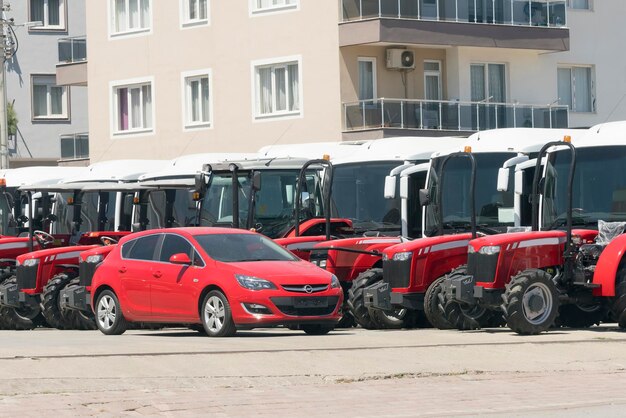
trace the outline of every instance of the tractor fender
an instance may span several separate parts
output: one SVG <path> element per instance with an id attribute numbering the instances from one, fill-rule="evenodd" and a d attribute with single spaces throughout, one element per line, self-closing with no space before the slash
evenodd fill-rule
<path id="1" fill-rule="evenodd" d="M 626 252 L 626 233 L 617 237 L 610 242 L 603 251 L 600 256 L 597 263 L 593 278 L 593 283 L 601 286 L 594 289 L 593 296 L 610 297 L 615 295 L 615 282 L 619 266 Z"/>

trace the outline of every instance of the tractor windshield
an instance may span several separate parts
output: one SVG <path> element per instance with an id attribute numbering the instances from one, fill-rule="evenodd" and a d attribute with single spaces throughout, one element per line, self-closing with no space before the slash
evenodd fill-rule
<path id="1" fill-rule="evenodd" d="M 596 228 L 598 220 L 611 221 L 626 221 L 626 146 L 598 146 L 596 147 L 576 148 L 576 163 L 573 187 L 573 226 L 584 226 Z M 551 154 L 545 173 L 542 213 L 542 229 L 552 229 L 564 227 L 566 223 L 567 211 L 567 186 L 571 157 L 570 150 L 560 150 Z"/>
<path id="2" fill-rule="evenodd" d="M 396 199 L 384 199 L 384 192 L 385 177 L 396 167 L 401 163 L 397 161 L 378 161 L 374 162 L 364 162 L 352 164 L 338 165 L 334 167 L 332 190 L 333 216 L 352 219 L 355 232 L 376 231 L 392 234 L 398 234 L 401 230 L 401 218 L 399 190 L 396 190 Z"/>
<path id="3" fill-rule="evenodd" d="M 196 203 L 193 199 L 192 192 L 187 189 L 169 189 L 167 190 L 154 190 L 149 192 L 148 199 L 149 204 L 147 214 L 148 224 L 150 228 L 162 228 L 196 226 Z"/>
<path id="4" fill-rule="evenodd" d="M 5 235 L 10 236 L 17 235 L 17 225 L 14 219 L 10 202 L 11 201 L 8 193 L 4 192 L 0 194 L 0 235 Z"/>
<path id="5" fill-rule="evenodd" d="M 252 186 L 249 172 L 239 174 L 238 198 L 239 204 L 239 227 L 253 227 L 270 238 L 276 238 L 281 237 L 295 225 L 295 202 L 296 184 L 300 170 L 290 169 L 283 170 L 259 170 L 261 177 L 261 188 L 252 194 Z M 213 175 L 201 207 L 200 226 L 231 226 L 233 219 L 232 215 L 233 203 L 232 178 L 230 173 Z M 302 219 L 306 219 L 323 216 L 322 207 L 321 188 L 319 182 L 318 170 L 310 170 L 306 176 L 306 182 L 302 191 Z M 254 214 L 251 224 L 247 225 L 250 203 L 254 204 Z"/>
<path id="6" fill-rule="evenodd" d="M 438 172 L 444 157 L 432 159 L 428 182 L 432 202 L 425 208 L 425 235 L 430 236 L 435 235 L 439 232 L 447 233 L 470 230 L 471 222 L 470 192 L 471 170 L 471 161 L 467 158 L 451 158 L 446 164 L 443 176 L 443 185 L 438 177 Z M 475 195 L 476 217 L 476 226 L 504 231 L 506 227 L 515 225 L 514 212 L 514 193 L 511 186 L 507 192 L 497 192 L 497 183 L 498 171 L 507 160 L 518 154 L 507 152 L 492 153 L 473 153 L 476 163 Z M 441 187 L 443 224 L 442 226 L 436 209 L 440 205 L 437 201 L 437 190 Z"/>

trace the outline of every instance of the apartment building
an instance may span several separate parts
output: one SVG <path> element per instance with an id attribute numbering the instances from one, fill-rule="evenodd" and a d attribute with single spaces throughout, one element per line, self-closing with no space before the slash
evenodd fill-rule
<path id="1" fill-rule="evenodd" d="M 626 59 L 615 53 L 619 47 L 618 27 L 626 15 L 626 2 L 616 0 L 246 0 L 221 2 L 214 0 L 111 0 L 87 3 L 88 73 L 91 161 L 140 156 L 163 158 L 206 151 L 253 151 L 267 144 L 374 138 L 402 135 L 439 135 L 462 134 L 497 127 L 584 127 L 609 120 L 626 119 Z"/>
<path id="2" fill-rule="evenodd" d="M 59 82 L 56 72 L 58 63 L 72 60 L 72 55 L 84 55 L 85 15 L 85 0 L 5 0 L 4 5 L 10 9 L 5 12 L 6 17 L 14 21 L 7 33 L 13 54 L 6 62 L 6 84 L 7 100 L 12 106 L 18 122 L 15 134 L 9 136 L 9 166 L 16 167 L 23 165 L 44 164 L 56 165 L 59 160 L 68 160 L 85 164 L 88 153 L 88 133 L 87 89 L 83 87 L 72 87 Z M 83 39 L 73 50 L 70 44 L 82 35 Z"/>

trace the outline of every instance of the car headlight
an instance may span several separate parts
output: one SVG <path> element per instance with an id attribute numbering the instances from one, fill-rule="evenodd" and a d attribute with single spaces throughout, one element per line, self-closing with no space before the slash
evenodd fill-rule
<path id="1" fill-rule="evenodd" d="M 412 252 L 400 252 L 402 253 L 397 253 L 393 255 L 393 260 L 396 261 L 405 261 L 409 260 L 412 256 Z"/>
<path id="2" fill-rule="evenodd" d="M 333 274 L 331 278 L 331 283 L 330 287 L 333 288 L 340 288 L 341 286 L 339 279 Z"/>
<path id="3" fill-rule="evenodd" d="M 24 260 L 23 265 L 23 266 L 27 267 L 31 267 L 35 266 L 39 263 L 39 259 L 33 258 L 32 259 L 28 259 Z"/>
<path id="4" fill-rule="evenodd" d="M 254 290 L 258 290 L 277 289 L 275 285 L 271 282 L 267 280 L 251 276 L 236 274 L 235 273 L 235 277 L 239 285 L 247 289 Z"/>
<path id="5" fill-rule="evenodd" d="M 478 251 L 480 254 L 489 255 L 493 255 L 499 253 L 501 248 L 500 246 L 484 246 Z"/>
<path id="6" fill-rule="evenodd" d="M 100 263 L 102 260 L 103 262 L 104 257 L 102 255 L 98 254 L 96 255 L 91 255 L 87 257 L 85 261 L 88 263 L 95 263 L 93 264 Z"/>

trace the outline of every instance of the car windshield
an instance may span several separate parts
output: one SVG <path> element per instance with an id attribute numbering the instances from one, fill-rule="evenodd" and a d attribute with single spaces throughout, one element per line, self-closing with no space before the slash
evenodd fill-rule
<path id="1" fill-rule="evenodd" d="M 299 260 L 289 252 L 266 237 L 256 234 L 208 234 L 194 236 L 197 242 L 212 259 L 223 262 L 273 261 L 294 261 Z"/>
<path id="2" fill-rule="evenodd" d="M 439 169 L 443 161 L 443 156 L 432 160 L 428 183 L 431 196 L 431 203 L 425 208 L 425 235 L 434 235 L 443 228 L 444 232 L 462 229 L 468 229 L 471 225 L 470 189 L 471 171 L 471 161 L 467 158 L 452 158 L 446 163 L 442 185 L 438 176 Z M 514 225 L 514 197 L 512 188 L 505 192 L 497 192 L 497 183 L 498 171 L 507 159 L 515 157 L 516 153 L 473 153 L 476 163 L 475 204 L 477 225 L 489 228 L 502 228 Z M 437 191 L 438 187 L 442 187 L 442 200 L 441 204 L 443 219 L 442 226 L 437 214 Z"/>
<path id="3" fill-rule="evenodd" d="M 377 161 L 334 166 L 334 171 L 332 188 L 333 216 L 352 219 L 355 232 L 375 231 L 388 232 L 392 234 L 400 232 L 401 226 L 400 197 L 397 189 L 395 199 L 384 199 L 384 193 L 385 177 L 396 167 L 401 163 L 397 161 Z"/>
<path id="4" fill-rule="evenodd" d="M 599 146 L 597 147 L 576 148 L 576 164 L 572 194 L 573 220 L 573 226 L 582 226 L 597 227 L 598 220 L 611 221 L 626 221 L 626 146 Z M 560 150 L 551 154 L 546 170 L 543 195 L 542 220 L 544 229 L 560 228 L 565 226 L 567 214 L 567 186 L 571 154 L 569 150 Z"/>

